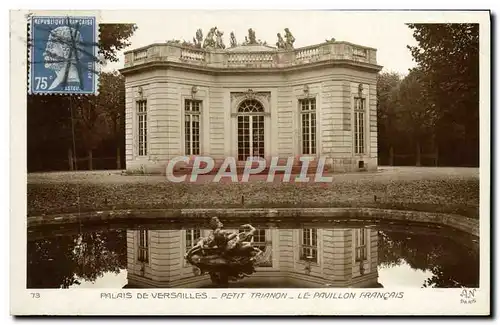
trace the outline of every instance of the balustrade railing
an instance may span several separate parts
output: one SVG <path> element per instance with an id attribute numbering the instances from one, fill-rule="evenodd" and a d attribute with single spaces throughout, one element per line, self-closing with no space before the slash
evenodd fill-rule
<path id="1" fill-rule="evenodd" d="M 298 61 L 311 61 L 319 59 L 320 57 L 319 47 L 317 47 L 313 48 L 299 49 L 295 51 L 295 59 Z"/>
<path id="2" fill-rule="evenodd" d="M 147 58 L 147 49 L 145 50 L 141 50 L 134 52 L 134 61 L 137 60 L 139 60 Z"/>
<path id="3" fill-rule="evenodd" d="M 253 53 L 229 53 L 228 55 L 227 62 L 231 64 L 236 64 L 240 63 L 244 64 L 255 63 L 266 63 L 273 62 L 274 60 L 275 54 L 273 53 L 267 53 L 255 52 Z"/>
<path id="4" fill-rule="evenodd" d="M 125 63 L 125 67 L 130 67 L 143 62 L 139 62 L 145 59 L 151 60 L 181 62 L 217 67 L 227 67 L 244 66 L 249 67 L 276 66 L 283 67 L 326 60 L 349 60 L 355 62 L 361 62 L 365 63 L 376 64 L 376 50 L 344 42 L 329 42 L 318 45 L 301 48 L 288 51 L 284 50 L 275 50 L 255 52 L 239 52 L 235 49 L 234 51 L 196 49 L 184 47 L 176 44 L 153 44 L 147 47 L 128 52 L 126 54 Z"/>
<path id="5" fill-rule="evenodd" d="M 205 52 L 203 51 L 190 49 L 182 48 L 181 51 L 181 60 L 189 61 L 204 62 L 205 62 Z"/>

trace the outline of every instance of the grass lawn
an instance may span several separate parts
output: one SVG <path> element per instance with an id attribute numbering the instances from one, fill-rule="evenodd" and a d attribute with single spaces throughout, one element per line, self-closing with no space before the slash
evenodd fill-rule
<path id="1" fill-rule="evenodd" d="M 479 217 L 479 168 L 472 168 L 379 167 L 377 172 L 367 173 L 334 174 L 332 183 L 284 183 L 280 182 L 268 183 L 259 179 L 246 183 L 215 183 L 201 179 L 198 183 L 169 183 L 164 176 L 126 176 L 117 171 L 33 173 L 28 175 L 27 194 L 28 216 L 85 211 L 121 209 L 158 208 L 173 208 L 276 207 L 370 207 L 452 213 L 474 218 Z"/>

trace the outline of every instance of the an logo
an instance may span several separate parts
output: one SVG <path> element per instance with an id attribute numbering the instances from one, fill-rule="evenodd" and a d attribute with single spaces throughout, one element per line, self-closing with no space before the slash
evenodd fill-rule
<path id="1" fill-rule="evenodd" d="M 470 289 L 464 288 L 466 289 L 463 289 L 460 295 L 461 298 L 460 301 L 461 304 L 471 304 L 476 303 L 475 295 L 476 291 L 476 289 Z"/>

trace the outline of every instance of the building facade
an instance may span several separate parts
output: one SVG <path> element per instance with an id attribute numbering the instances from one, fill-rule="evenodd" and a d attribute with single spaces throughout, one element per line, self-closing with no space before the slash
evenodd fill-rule
<path id="1" fill-rule="evenodd" d="M 253 245 L 264 251 L 263 258 L 253 275 L 238 282 L 245 287 L 341 287 L 378 287 L 378 230 L 362 228 L 312 228 L 294 229 L 264 228 L 258 229 L 253 239 Z M 201 276 L 196 273 L 196 269 L 186 262 L 183 256 L 197 241 L 200 237 L 208 235 L 209 229 L 183 229 L 181 230 L 127 230 L 128 287 L 146 287 L 157 288 L 164 287 L 197 288 L 210 286 L 211 282 L 208 275 Z"/>
<path id="2" fill-rule="evenodd" d="M 376 75 L 382 69 L 377 63 L 375 49 L 344 42 L 328 42 L 299 49 L 283 50 L 261 45 L 245 45 L 223 50 L 210 50 L 189 48 L 169 43 L 152 45 L 125 53 L 125 66 L 121 71 L 126 80 L 126 170 L 151 173 L 164 172 L 167 162 L 174 157 L 199 155 L 212 157 L 217 162 L 233 156 L 240 164 L 250 157 L 260 156 L 268 160 L 272 157 L 286 158 L 304 156 L 326 158 L 326 167 L 339 172 L 377 169 Z"/>

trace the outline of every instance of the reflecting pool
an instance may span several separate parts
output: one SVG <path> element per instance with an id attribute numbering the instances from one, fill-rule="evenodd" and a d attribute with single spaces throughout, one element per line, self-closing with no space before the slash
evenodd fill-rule
<path id="1" fill-rule="evenodd" d="M 237 231 L 242 223 L 251 223 L 257 230 L 252 240 L 254 245 L 263 251 L 263 256 L 254 274 L 240 281 L 230 283 L 229 287 L 256 288 L 363 287 L 368 288 L 479 287 L 479 249 L 478 238 L 445 227 L 359 221 L 315 220 L 275 220 L 224 220 L 225 229 Z M 27 268 L 27 288 L 34 288 L 201 288 L 215 287 L 207 275 L 199 275 L 198 270 L 184 260 L 184 253 L 210 231 L 204 219 L 196 224 L 191 221 L 171 220 L 167 222 L 137 221 L 126 224 L 113 224 L 86 226 L 71 225 L 55 228 L 40 228 L 28 231 Z"/>

